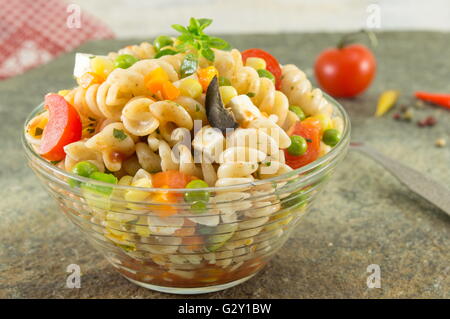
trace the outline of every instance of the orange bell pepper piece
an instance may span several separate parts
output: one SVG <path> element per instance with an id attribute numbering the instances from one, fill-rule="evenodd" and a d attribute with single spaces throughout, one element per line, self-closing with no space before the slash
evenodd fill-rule
<path id="1" fill-rule="evenodd" d="M 199 69 L 197 72 L 199 82 L 202 85 L 203 91 L 206 91 L 210 83 L 214 77 L 215 76 L 219 76 L 218 70 L 213 66 L 209 66 L 209 67 Z"/>
<path id="2" fill-rule="evenodd" d="M 198 178 L 191 176 L 187 175 L 181 172 L 174 170 L 167 170 L 169 171 L 161 172 L 157 173 L 152 176 L 152 181 L 153 187 L 158 188 L 164 188 L 162 187 L 171 188 L 183 188 L 192 180 Z"/>
<path id="3" fill-rule="evenodd" d="M 162 90 L 163 84 L 163 83 L 168 81 L 169 79 L 167 73 L 160 66 L 147 74 L 144 79 L 145 84 L 152 94 L 156 94 Z"/>
<path id="4" fill-rule="evenodd" d="M 169 81 L 165 81 L 162 85 L 162 94 L 165 100 L 175 100 L 180 94 L 180 90 L 176 87 Z"/>

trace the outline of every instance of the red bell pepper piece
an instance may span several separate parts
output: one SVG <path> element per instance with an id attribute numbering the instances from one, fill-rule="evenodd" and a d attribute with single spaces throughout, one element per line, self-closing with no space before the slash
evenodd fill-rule
<path id="1" fill-rule="evenodd" d="M 49 121 L 44 129 L 39 150 L 38 151 L 41 156 L 51 161 L 58 161 L 64 159 L 65 155 L 63 147 L 68 144 L 75 142 L 81 139 L 82 131 L 82 124 L 77 110 L 60 95 L 56 94 L 50 94 L 45 97 L 45 107 L 49 112 Z"/>
<path id="2" fill-rule="evenodd" d="M 444 107 L 450 109 L 450 94 L 445 94 L 431 93 L 422 91 L 419 91 L 415 92 L 415 97 L 419 99 L 424 101 L 433 103 Z"/>

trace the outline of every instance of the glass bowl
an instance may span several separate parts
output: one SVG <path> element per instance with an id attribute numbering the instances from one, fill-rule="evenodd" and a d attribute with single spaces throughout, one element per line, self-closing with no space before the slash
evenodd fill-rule
<path id="1" fill-rule="evenodd" d="M 197 214 L 183 199 L 183 194 L 196 192 L 192 189 L 167 189 L 145 188 L 107 184 L 72 174 L 55 166 L 37 154 L 23 132 L 22 141 L 29 164 L 49 193 L 54 197 L 62 211 L 86 236 L 90 243 L 103 254 L 115 269 L 131 282 L 149 289 L 176 294 L 192 294 L 213 292 L 234 286 L 249 279 L 265 266 L 270 259 L 283 245 L 303 215 L 308 211 L 317 195 L 347 152 L 350 136 L 350 124 L 348 116 L 342 106 L 330 97 L 325 96 L 334 106 L 334 113 L 343 119 L 343 129 L 341 141 L 326 154 L 312 163 L 288 173 L 270 179 L 260 180 L 247 184 L 201 189 L 210 192 L 210 202 Z M 150 201 L 151 195 L 169 194 L 177 200 L 169 205 Z M 35 116 L 44 110 L 41 103 L 27 118 L 25 125 Z M 109 196 L 95 190 L 103 188 L 108 190 Z M 177 214 L 163 218 L 168 210 Z M 83 183 L 90 187 L 78 187 Z"/>

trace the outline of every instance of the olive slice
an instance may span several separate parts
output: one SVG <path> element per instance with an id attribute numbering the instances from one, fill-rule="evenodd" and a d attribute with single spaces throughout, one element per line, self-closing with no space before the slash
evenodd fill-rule
<path id="1" fill-rule="evenodd" d="M 221 130 L 224 135 L 227 128 L 233 129 L 238 127 L 238 123 L 236 122 L 232 113 L 224 108 L 220 94 L 218 80 L 217 76 L 214 76 L 207 89 L 206 94 L 205 102 L 206 114 L 209 122 L 212 127 L 215 127 Z"/>

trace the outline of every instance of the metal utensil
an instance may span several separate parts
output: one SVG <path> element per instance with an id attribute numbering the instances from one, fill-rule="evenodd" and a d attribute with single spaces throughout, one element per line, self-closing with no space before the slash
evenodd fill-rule
<path id="1" fill-rule="evenodd" d="M 393 159 L 388 157 L 371 147 L 360 142 L 352 142 L 350 145 L 351 149 L 358 151 L 368 156 L 380 164 L 401 182 L 405 185 L 412 191 L 428 201 L 429 202 L 439 208 L 450 216 L 450 190 L 423 174 Z"/>

